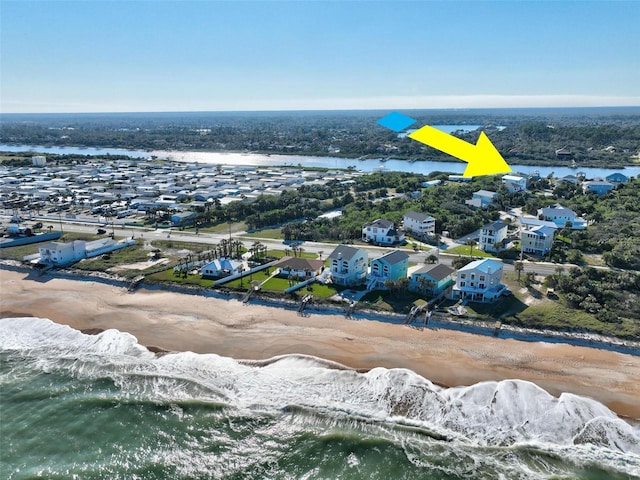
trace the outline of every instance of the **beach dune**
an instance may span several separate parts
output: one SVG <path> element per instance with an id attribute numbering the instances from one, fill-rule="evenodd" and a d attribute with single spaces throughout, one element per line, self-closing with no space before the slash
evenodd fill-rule
<path id="1" fill-rule="evenodd" d="M 304 318 L 286 309 L 243 304 L 237 301 L 157 290 L 140 290 L 128 294 L 126 289 L 88 280 L 59 279 L 52 276 L 35 277 L 26 273 L 2 269 L 0 273 L 0 312 L 3 317 L 35 316 L 46 318 L 81 330 L 113 328 L 133 334 L 141 344 L 165 350 L 210 353 L 241 359 L 264 359 L 279 355 L 297 353 L 317 356 L 359 369 L 379 367 L 411 369 L 435 383 L 448 386 L 470 385 L 482 381 L 515 378 L 534 382 L 554 395 L 567 392 L 594 398 L 622 416 L 640 419 L 640 357 L 603 350 L 559 344 L 526 342 L 494 338 L 447 330 L 419 329 L 376 321 L 347 319 L 341 316 L 312 314 Z"/>

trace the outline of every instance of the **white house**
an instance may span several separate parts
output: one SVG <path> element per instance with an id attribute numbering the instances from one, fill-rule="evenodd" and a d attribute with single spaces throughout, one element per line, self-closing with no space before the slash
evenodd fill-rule
<path id="1" fill-rule="evenodd" d="M 81 240 L 76 240 L 68 243 L 56 242 L 52 242 L 46 243 L 39 247 L 40 258 L 39 262 L 43 264 L 60 266 L 73 263 L 85 257 L 86 253 L 86 242 Z"/>
<path id="2" fill-rule="evenodd" d="M 338 245 L 329 256 L 330 269 L 332 282 L 338 285 L 349 286 L 355 286 L 364 283 L 367 274 L 368 266 L 368 254 L 365 250 L 345 245 Z"/>
<path id="3" fill-rule="evenodd" d="M 431 235 L 435 235 L 435 218 L 423 213 L 408 211 L 403 217 L 403 228 L 405 232 L 409 231 L 420 236 Z"/>
<path id="4" fill-rule="evenodd" d="M 546 220 L 554 223 L 560 228 L 564 227 L 570 221 L 572 229 L 584 229 L 586 226 L 586 221 L 582 218 L 578 217 L 574 211 L 561 205 L 558 203 L 539 210 L 539 214 Z"/>
<path id="5" fill-rule="evenodd" d="M 477 208 L 485 208 L 492 204 L 494 199 L 498 196 L 498 193 L 496 192 L 484 190 L 478 190 L 472 194 L 472 199 L 464 201 L 468 205 Z"/>
<path id="6" fill-rule="evenodd" d="M 206 278 L 209 277 L 218 277 L 235 274 L 239 273 L 242 262 L 233 260 L 223 257 L 222 258 L 216 259 L 206 264 L 201 267 L 201 275 Z"/>
<path id="7" fill-rule="evenodd" d="M 42 167 L 46 166 L 46 157 L 44 156 L 33 156 L 32 159 L 32 165 L 35 166 Z"/>
<path id="8" fill-rule="evenodd" d="M 500 247 L 496 248 L 496 244 L 502 245 L 503 240 L 507 237 L 508 225 L 500 221 L 496 221 L 482 227 L 479 239 L 479 248 L 484 251 L 489 252 L 494 252 L 498 251 Z"/>
<path id="9" fill-rule="evenodd" d="M 375 221 L 365 224 L 362 230 L 362 241 L 383 245 L 392 245 L 400 243 L 404 241 L 404 234 L 397 231 L 393 222 L 385 219 L 377 219 Z"/>
<path id="10" fill-rule="evenodd" d="M 521 247 L 523 252 L 539 255 L 546 255 L 551 250 L 556 229 L 549 226 L 538 225 L 521 231 Z"/>
<path id="11" fill-rule="evenodd" d="M 526 191 L 527 179 L 524 177 L 513 175 L 504 175 L 502 178 L 502 182 L 509 192 L 521 192 Z"/>
<path id="12" fill-rule="evenodd" d="M 472 262 L 458 270 L 456 282 L 452 289 L 452 295 L 454 299 L 460 299 L 481 302 L 489 302 L 498 299 L 506 287 L 501 282 L 503 267 L 502 263 L 492 259 L 483 259 Z"/>

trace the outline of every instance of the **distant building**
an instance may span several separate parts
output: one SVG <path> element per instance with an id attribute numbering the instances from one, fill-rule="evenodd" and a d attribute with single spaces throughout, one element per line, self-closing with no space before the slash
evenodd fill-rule
<path id="1" fill-rule="evenodd" d="M 513 193 L 514 192 L 521 192 L 526 191 L 527 187 L 527 179 L 524 177 L 513 175 L 504 175 L 502 178 L 502 182 L 509 192 Z"/>
<path id="2" fill-rule="evenodd" d="M 395 250 L 373 260 L 371 262 L 367 288 L 369 290 L 384 288 L 384 283 L 387 279 L 396 281 L 400 278 L 406 278 L 408 269 L 408 254 L 399 250 Z"/>
<path id="3" fill-rule="evenodd" d="M 33 156 L 32 159 L 32 164 L 33 166 L 42 167 L 46 166 L 46 157 L 44 156 Z"/>
<path id="4" fill-rule="evenodd" d="M 562 183 L 570 183 L 574 185 L 578 185 L 578 177 L 570 174 L 556 180 L 556 185 L 558 185 Z"/>
<path id="5" fill-rule="evenodd" d="M 573 155 L 573 154 L 570 150 L 565 148 L 560 148 L 562 149 L 557 149 L 555 152 L 556 157 L 560 159 L 570 159 Z"/>
<path id="6" fill-rule="evenodd" d="M 421 183 L 421 187 L 426 188 L 428 188 L 440 185 L 442 182 L 442 181 L 438 179 L 436 180 L 426 181 Z"/>
<path id="7" fill-rule="evenodd" d="M 484 259 L 472 262 L 458 270 L 456 282 L 452 289 L 452 295 L 454 299 L 460 299 L 479 302 L 489 302 L 498 299 L 506 287 L 501 282 L 503 268 L 502 263 L 492 259 Z"/>
<path id="8" fill-rule="evenodd" d="M 368 267 L 368 254 L 365 250 L 346 245 L 338 245 L 329 256 L 329 260 L 332 282 L 338 285 L 347 286 L 354 286 L 361 285 L 366 279 Z"/>
<path id="9" fill-rule="evenodd" d="M 479 248 L 486 252 L 496 252 L 502 247 L 503 241 L 507 237 L 508 225 L 500 221 L 496 221 L 482 227 L 479 239 Z M 501 246 L 496 247 L 496 243 Z"/>
<path id="10" fill-rule="evenodd" d="M 397 231 L 393 222 L 385 219 L 377 219 L 375 221 L 365 224 L 362 230 L 362 240 L 369 243 L 373 243 L 383 245 L 393 245 L 401 243 L 404 241 L 404 234 Z"/>
<path id="11" fill-rule="evenodd" d="M 521 247 L 523 252 L 543 256 L 549 253 L 553 245 L 556 229 L 552 227 L 539 225 L 521 231 Z"/>
<path id="12" fill-rule="evenodd" d="M 572 210 L 561 205 L 562 204 L 557 203 L 539 210 L 539 214 L 542 215 L 543 219 L 554 223 L 557 227 L 562 228 L 569 222 L 571 223 L 571 229 L 584 229 L 586 226 L 586 221 L 582 218 L 577 216 L 577 214 Z"/>
<path id="13" fill-rule="evenodd" d="M 496 192 L 484 190 L 478 190 L 472 194 L 472 199 L 464 201 L 468 205 L 477 208 L 485 208 L 492 204 L 494 199 L 498 196 L 498 193 Z"/>
<path id="14" fill-rule="evenodd" d="M 418 292 L 424 292 L 430 295 L 437 296 L 454 283 L 453 276 L 454 270 L 443 264 L 437 264 L 435 265 L 425 265 L 412 273 L 410 279 L 409 289 Z M 430 285 L 425 290 L 425 285 Z"/>
<path id="15" fill-rule="evenodd" d="M 448 180 L 454 182 L 471 182 L 473 179 L 473 177 L 465 177 L 462 175 L 457 175 L 453 174 L 448 176 Z"/>
<path id="16" fill-rule="evenodd" d="M 56 242 L 52 242 L 46 243 L 39 247 L 40 259 L 40 263 L 45 264 L 59 266 L 71 264 L 76 262 L 85 257 L 86 253 L 86 242 L 81 240 L 76 240 L 68 243 Z"/>
<path id="17" fill-rule="evenodd" d="M 616 184 L 625 183 L 629 181 L 629 177 L 621 173 L 617 172 L 614 173 L 609 175 L 606 178 L 607 181 L 613 184 Z"/>
<path id="18" fill-rule="evenodd" d="M 588 181 L 583 183 L 583 191 L 586 193 L 592 192 L 598 195 L 602 195 L 614 189 L 616 187 L 608 181 L 598 180 L 594 180 L 592 181 Z"/>
<path id="19" fill-rule="evenodd" d="M 172 225 L 177 226 L 183 226 L 192 224 L 194 222 L 197 215 L 195 212 L 182 212 L 173 214 L 170 218 Z"/>
<path id="20" fill-rule="evenodd" d="M 426 214 L 412 211 L 408 211 L 403 217 L 403 227 L 406 233 L 408 231 L 420 236 L 433 235 L 435 234 L 435 218 Z"/>

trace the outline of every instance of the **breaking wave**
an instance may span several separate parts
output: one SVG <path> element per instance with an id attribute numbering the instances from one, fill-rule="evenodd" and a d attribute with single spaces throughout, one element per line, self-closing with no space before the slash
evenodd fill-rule
<path id="1" fill-rule="evenodd" d="M 185 352 L 156 355 L 140 344 L 133 335 L 111 329 L 92 336 L 41 318 L 0 319 L 0 348 L 2 352 L 28 363 L 30 369 L 48 373 L 61 372 L 79 379 L 108 379 L 116 384 L 123 397 L 156 402 L 203 402 L 233 410 L 242 415 L 263 414 L 275 416 L 294 414 L 338 421 L 362 422 L 421 433 L 440 441 L 485 448 L 539 448 L 555 454 L 581 457 L 604 464 L 621 464 L 626 473 L 640 474 L 640 428 L 627 422 L 596 400 L 567 393 L 555 397 L 533 383 L 515 379 L 451 388 L 440 387 L 410 370 L 378 368 L 362 373 L 331 361 L 304 355 L 286 355 L 262 361 L 241 361 L 216 355 Z M 10 370 L 2 375 L 19 375 L 18 371 Z"/>

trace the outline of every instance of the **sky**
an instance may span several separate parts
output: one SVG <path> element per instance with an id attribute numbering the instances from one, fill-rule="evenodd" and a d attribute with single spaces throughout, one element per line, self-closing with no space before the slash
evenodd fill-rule
<path id="1" fill-rule="evenodd" d="M 640 1 L 384 1 L 205 1 L 116 1 L 0 0 L 0 113 L 90 112 L 375 109 L 640 105 Z"/>

